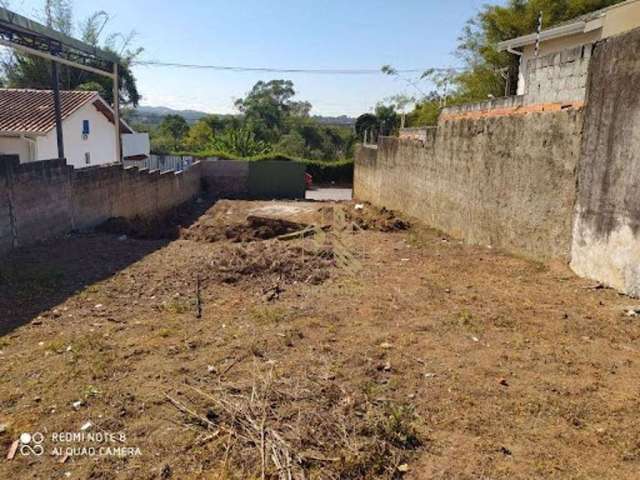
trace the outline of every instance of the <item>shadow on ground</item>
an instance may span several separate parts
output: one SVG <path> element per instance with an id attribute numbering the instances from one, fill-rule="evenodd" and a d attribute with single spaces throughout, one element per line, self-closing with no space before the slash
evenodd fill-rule
<path id="1" fill-rule="evenodd" d="M 141 223 L 151 229 L 146 232 L 128 230 L 118 231 L 119 227 L 126 229 L 132 224 L 118 220 L 108 220 L 106 231 L 90 233 L 74 234 L 64 238 L 48 241 L 35 246 L 19 248 L 0 259 L 0 335 L 6 335 L 17 328 L 34 320 L 42 313 L 65 301 L 69 297 L 94 283 L 106 279 L 153 252 L 165 246 L 176 237 L 181 227 L 187 227 L 194 223 L 203 213 L 215 203 L 215 199 L 204 199 L 181 207 L 160 218 Z"/>

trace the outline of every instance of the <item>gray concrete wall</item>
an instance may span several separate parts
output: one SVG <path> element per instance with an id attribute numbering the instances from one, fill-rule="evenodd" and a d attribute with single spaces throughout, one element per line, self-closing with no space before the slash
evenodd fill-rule
<path id="1" fill-rule="evenodd" d="M 640 296 L 640 55 L 640 29 L 622 36 L 611 38 L 597 45 L 591 63 L 581 162 L 579 172 L 579 188 L 572 249 L 571 268 L 580 275 L 592 278 L 634 296 Z"/>
<path id="2" fill-rule="evenodd" d="M 229 160 L 213 158 L 209 158 L 202 161 L 202 175 L 208 190 L 221 198 L 246 198 L 248 195 L 248 189 L 249 165 L 247 161 L 235 160 Z"/>
<path id="3" fill-rule="evenodd" d="M 580 110 L 565 110 L 548 113 L 441 121 L 437 130 L 424 142 L 385 137 L 379 142 L 377 150 L 360 146 L 356 156 L 354 189 L 356 198 L 400 211 L 468 242 L 500 247 L 538 259 L 562 258 L 568 261 L 575 196 L 576 170 L 580 149 L 582 114 Z"/>

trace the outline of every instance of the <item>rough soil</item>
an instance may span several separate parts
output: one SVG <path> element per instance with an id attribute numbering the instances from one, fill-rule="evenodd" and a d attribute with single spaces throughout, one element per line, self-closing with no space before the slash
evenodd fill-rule
<path id="1" fill-rule="evenodd" d="M 640 468 L 640 369 L 640 318 L 627 312 L 639 303 L 574 276 L 564 266 L 540 264 L 483 247 L 467 246 L 432 230 L 402 222 L 392 213 L 346 203 L 220 202 L 189 227 L 182 221 L 152 233 L 137 225 L 123 238 L 120 225 L 113 234 L 77 235 L 18 252 L 0 265 L 0 312 L 5 333 L 0 339 L 0 451 L 6 452 L 22 432 L 76 432 L 90 420 L 89 432 L 124 432 L 124 445 L 141 448 L 140 456 L 53 457 L 51 440 L 45 439 L 46 453 L 0 460 L 0 479 L 198 479 L 261 478 L 325 478 L 490 479 L 636 479 Z M 285 220 L 268 227 L 252 224 L 251 217 Z M 294 230 L 290 222 L 312 233 L 278 239 Z"/>

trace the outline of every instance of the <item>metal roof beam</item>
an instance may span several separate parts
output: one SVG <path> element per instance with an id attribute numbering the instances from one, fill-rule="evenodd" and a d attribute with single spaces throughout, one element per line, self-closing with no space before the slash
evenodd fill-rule
<path id="1" fill-rule="evenodd" d="M 119 60 L 116 54 L 105 51 L 47 27 L 41 24 L 1 7 L 0 8 L 0 32 L 8 33 L 19 38 L 23 36 L 36 41 L 41 41 L 43 47 L 49 44 L 53 44 L 60 48 L 63 53 L 77 53 L 98 61 L 103 61 L 116 64 Z M 5 38 L 6 39 L 18 43 L 15 38 Z M 47 53 L 56 53 L 49 50 Z"/>

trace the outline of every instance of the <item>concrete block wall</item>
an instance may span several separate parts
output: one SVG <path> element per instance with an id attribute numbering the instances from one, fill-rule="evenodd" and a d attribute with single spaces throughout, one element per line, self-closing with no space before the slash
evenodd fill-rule
<path id="1" fill-rule="evenodd" d="M 134 168 L 125 169 L 117 165 L 77 170 L 60 160 L 51 160 L 21 164 L 13 159 L 2 157 L 0 163 L 0 254 L 6 253 L 15 247 L 28 245 L 75 230 L 89 229 L 112 217 L 141 217 L 161 214 L 189 200 L 199 194 L 201 187 L 201 164 L 196 162 L 189 170 L 179 173 L 169 172 L 165 173 L 151 172 Z"/>
<path id="2" fill-rule="evenodd" d="M 640 56 L 640 28 L 624 35 L 610 38 L 596 45 L 590 68 L 581 159 L 578 180 L 578 192 L 572 249 L 571 267 L 578 274 L 604 283 L 633 296 L 640 297 Z"/>
<path id="3" fill-rule="evenodd" d="M 79 229 L 90 228 L 112 217 L 122 217 L 131 218 L 157 215 L 188 201 L 200 192 L 201 163 L 197 163 L 184 172 L 164 172 L 141 170 L 134 167 L 125 168 L 115 165 L 75 171 L 72 177 L 72 215 L 74 228 Z"/>
<path id="4" fill-rule="evenodd" d="M 0 200 L 0 209 L 2 216 L 0 223 L 0 253 L 4 253 L 16 246 L 35 243 L 49 237 L 66 233 L 72 229 L 72 219 L 70 209 L 70 173 L 74 170 L 63 161 L 56 160 L 32 162 L 21 165 L 15 158 L 1 157 L 0 182 L 3 186 L 2 200 Z"/>
<path id="5" fill-rule="evenodd" d="M 569 260 L 572 215 L 575 199 L 576 167 L 580 150 L 580 133 L 582 126 L 581 110 L 564 110 L 547 113 L 441 121 L 436 132 L 427 143 L 388 137 L 381 138 L 376 149 L 361 146 L 356 154 L 354 191 L 356 198 L 403 212 L 467 242 L 500 247 L 538 259 L 562 258 Z"/>
<path id="6" fill-rule="evenodd" d="M 527 104 L 549 103 L 575 101 L 584 101 L 586 89 L 588 70 L 593 46 L 589 44 L 540 57 L 527 60 L 525 79 L 526 90 L 523 101 Z"/>
<path id="7" fill-rule="evenodd" d="M 76 170 L 63 161 L 51 160 L 21 164 L 15 157 L 0 157 L 0 255 L 18 246 L 28 245 L 75 230 L 90 229 L 112 217 L 134 218 L 159 215 L 190 200 L 201 193 L 202 184 L 206 183 L 210 193 L 220 198 L 300 198 L 304 196 L 304 166 L 294 162 L 272 161 L 255 162 L 211 159 L 193 163 L 189 169 L 179 172 L 169 171 L 163 172 L 116 165 L 102 166 Z"/>

